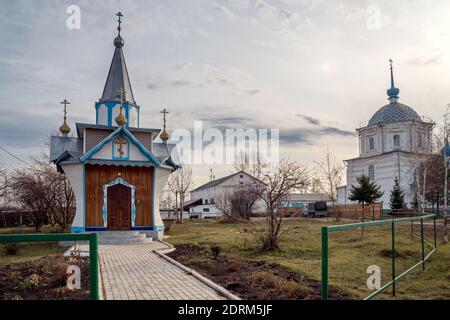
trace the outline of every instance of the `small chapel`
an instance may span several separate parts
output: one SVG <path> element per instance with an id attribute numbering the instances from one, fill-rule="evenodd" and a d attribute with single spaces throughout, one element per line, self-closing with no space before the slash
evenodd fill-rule
<path id="1" fill-rule="evenodd" d="M 64 121 L 59 135 L 51 137 L 50 161 L 56 165 L 59 171 L 66 175 L 76 196 L 76 213 L 71 229 L 73 233 L 112 231 L 140 231 L 155 240 L 162 240 L 164 228 L 159 209 L 160 196 L 170 174 L 180 168 L 180 164 L 176 145 L 168 143 L 169 135 L 166 130 L 166 119 L 167 111 L 163 109 L 163 129 L 140 128 L 142 107 L 135 100 L 129 75 L 127 69 L 123 49 L 125 42 L 121 35 L 123 14 L 118 12 L 118 34 L 114 41 L 115 50 L 101 98 L 95 104 L 95 124 L 76 123 L 76 131 L 73 135 L 67 121 L 67 106 L 71 103 L 64 99 Z M 159 135 L 161 142 L 154 142 Z"/>

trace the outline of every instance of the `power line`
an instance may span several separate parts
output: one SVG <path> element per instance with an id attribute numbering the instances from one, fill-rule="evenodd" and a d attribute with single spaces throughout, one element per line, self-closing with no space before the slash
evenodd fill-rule
<path id="1" fill-rule="evenodd" d="M 0 150 L 2 150 L 3 151 L 17 160 L 27 165 L 27 166 L 31 166 L 31 165 L 17 156 L 16 156 L 10 152 L 8 151 L 4 148 L 0 146 Z"/>

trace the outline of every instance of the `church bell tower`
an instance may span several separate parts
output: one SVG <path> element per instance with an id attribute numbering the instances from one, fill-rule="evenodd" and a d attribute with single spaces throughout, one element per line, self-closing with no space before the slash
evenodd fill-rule
<path id="1" fill-rule="evenodd" d="M 131 84 L 124 56 L 123 49 L 125 42 L 121 35 L 122 27 L 121 28 L 123 14 L 118 12 L 118 35 L 114 40 L 115 50 L 102 96 L 99 101 L 95 104 L 96 112 L 96 124 L 107 126 L 118 126 L 115 119 L 121 115 L 122 110 L 126 120 L 125 127 L 135 128 L 139 128 L 139 120 L 140 108 L 135 101 Z"/>

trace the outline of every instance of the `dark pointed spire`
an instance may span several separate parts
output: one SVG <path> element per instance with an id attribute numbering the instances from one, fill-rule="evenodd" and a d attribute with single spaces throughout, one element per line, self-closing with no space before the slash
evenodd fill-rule
<path id="1" fill-rule="evenodd" d="M 390 64 L 391 80 L 391 89 L 390 87 L 387 91 L 387 95 L 389 96 L 389 100 L 392 104 L 393 103 L 397 102 L 399 97 L 398 97 L 400 90 L 401 89 L 396 88 L 394 82 L 393 62 L 393 60 L 391 59 L 389 60 Z"/>
<path id="2" fill-rule="evenodd" d="M 107 79 L 102 96 L 100 101 L 111 101 L 120 98 L 118 93 L 120 89 L 124 90 L 126 93 L 124 97 L 124 100 L 131 103 L 135 103 L 132 89 L 130 80 L 125 61 L 124 55 L 122 49 L 125 43 L 123 38 L 121 36 L 121 27 L 123 14 L 120 12 L 116 15 L 119 17 L 118 24 L 118 36 L 114 40 L 114 44 L 116 48 L 114 54 Z"/>

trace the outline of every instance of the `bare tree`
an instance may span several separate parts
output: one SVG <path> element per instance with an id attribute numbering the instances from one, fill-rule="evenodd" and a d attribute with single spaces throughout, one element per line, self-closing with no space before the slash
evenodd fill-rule
<path id="1" fill-rule="evenodd" d="M 244 185 L 232 190 L 225 190 L 220 196 L 215 198 L 214 201 L 215 205 L 226 217 L 232 221 L 236 221 L 249 220 L 253 212 L 254 207 L 256 202 L 258 198 L 255 191 L 253 190 L 254 186 L 253 184 L 247 184 L 249 185 Z"/>
<path id="2" fill-rule="evenodd" d="M 436 130 L 434 130 L 435 145 L 436 153 L 440 154 L 435 157 L 441 157 L 442 162 L 442 166 L 437 164 L 432 164 L 434 170 L 436 171 L 437 168 L 441 168 L 443 174 L 435 173 L 435 175 L 442 177 L 442 184 L 435 181 L 433 182 L 438 185 L 436 189 L 441 187 L 443 196 L 443 220 L 444 224 L 443 231 L 443 237 L 444 243 L 448 243 L 448 177 L 450 154 L 449 140 L 450 130 L 450 103 L 447 107 L 447 110 L 443 117 L 443 123 L 436 124 Z M 435 191 L 437 195 L 440 193 L 437 189 Z"/>
<path id="3" fill-rule="evenodd" d="M 75 212 L 75 197 L 73 192 L 66 177 L 59 173 L 54 166 L 44 161 L 40 161 L 36 160 L 32 166 L 15 170 L 12 174 L 9 186 L 12 195 L 20 206 L 28 212 L 27 216 L 33 224 L 36 232 L 40 231 L 41 227 L 46 223 L 58 224 L 61 228 L 65 229 L 72 223 Z"/>
<path id="4" fill-rule="evenodd" d="M 59 173 L 54 170 L 48 172 L 48 177 L 49 181 L 54 181 L 50 188 L 51 188 L 51 192 L 54 196 L 52 200 L 52 205 L 50 206 L 50 210 L 49 214 L 53 221 L 60 226 L 63 230 L 68 228 L 72 224 L 75 214 L 76 209 L 75 204 L 75 195 L 73 191 L 67 178 L 63 175 Z"/>
<path id="5" fill-rule="evenodd" d="M 259 179 L 263 173 L 269 166 L 267 162 L 261 157 L 258 149 L 255 153 L 253 159 L 250 159 L 249 153 L 241 152 L 236 158 L 234 164 L 234 169 L 237 171 L 243 171 Z"/>
<path id="6" fill-rule="evenodd" d="M 342 163 L 336 160 L 336 158 L 332 151 L 331 152 L 328 147 L 325 154 L 325 159 L 321 162 L 315 162 L 316 168 L 317 176 L 320 182 L 319 185 L 319 189 L 328 196 L 332 203 L 333 215 L 338 222 L 339 218 L 336 214 L 337 188 L 342 184 L 343 180 L 344 171 L 344 167 Z"/>
<path id="7" fill-rule="evenodd" d="M 429 175 L 429 165 L 432 161 L 433 155 L 433 142 L 430 136 L 430 141 L 427 141 L 420 129 L 416 128 L 414 122 L 411 126 L 411 151 L 413 155 L 413 163 L 414 185 L 415 193 L 418 195 L 419 209 L 423 215 L 426 211 L 426 207 L 427 179 Z"/>
<path id="8" fill-rule="evenodd" d="M 7 207 L 7 200 L 6 200 L 8 184 L 8 174 L 6 169 L 0 166 L 0 218 L 2 218 L 3 225 L 7 226 L 6 225 L 6 220 L 3 214 L 2 213 Z"/>
<path id="9" fill-rule="evenodd" d="M 176 171 L 170 175 L 167 185 L 170 190 L 174 193 L 176 198 L 175 202 L 176 204 L 176 208 L 180 208 L 178 215 L 177 213 L 177 218 L 178 222 L 183 223 L 183 217 L 184 205 L 187 193 L 193 184 L 192 174 L 192 170 L 191 166 L 187 165 L 183 165 L 182 168 Z"/>
<path id="10" fill-rule="evenodd" d="M 6 193 L 7 187 L 8 176 L 7 171 L 6 169 L 0 166 L 0 197 L 4 197 Z"/>
<path id="11" fill-rule="evenodd" d="M 293 192 L 307 187 L 310 179 L 306 167 L 300 165 L 293 161 L 286 160 L 282 160 L 279 165 L 271 168 L 261 175 L 260 180 L 266 185 L 262 186 L 256 186 L 253 189 L 259 199 L 263 201 L 267 208 L 265 229 L 257 233 L 258 238 L 262 245 L 262 251 L 274 251 L 279 249 L 279 241 L 284 233 L 285 229 L 283 228 L 284 224 L 283 214 L 277 210 L 280 204 L 288 199 L 289 194 Z"/>

